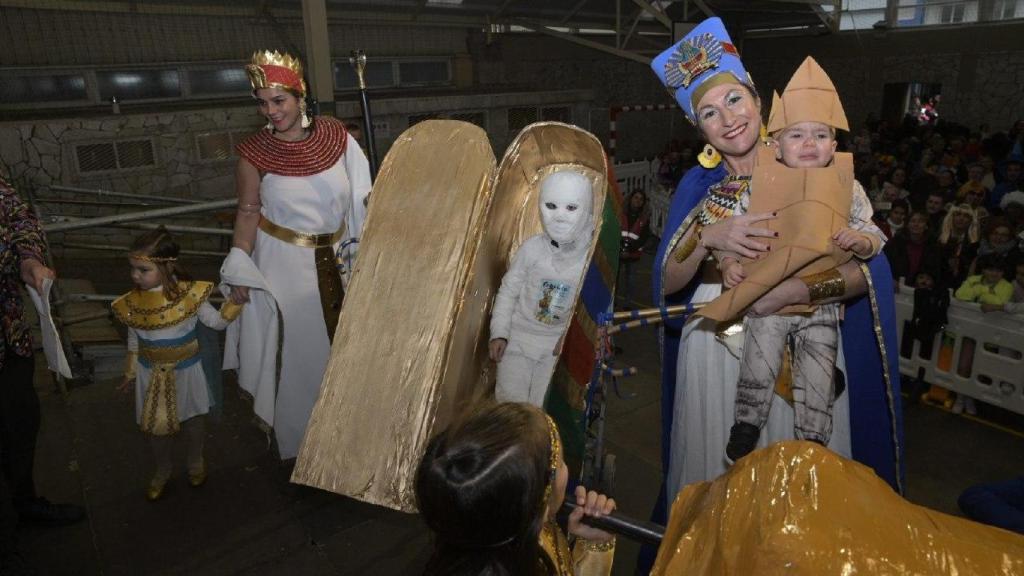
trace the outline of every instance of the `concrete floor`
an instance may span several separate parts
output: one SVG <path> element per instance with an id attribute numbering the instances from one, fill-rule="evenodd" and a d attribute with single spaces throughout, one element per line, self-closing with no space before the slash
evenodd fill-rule
<path id="1" fill-rule="evenodd" d="M 57 394 L 49 376 L 41 365 L 36 377 L 44 411 L 37 459 L 37 482 L 40 492 L 53 500 L 83 503 L 89 511 L 88 521 L 75 526 L 51 529 L 23 528 L 22 543 L 41 574 L 63 575 L 222 574 L 267 575 L 417 575 L 429 553 L 429 538 L 419 518 L 287 483 L 289 472 L 269 452 L 267 439 L 252 421 L 251 410 L 229 378 L 225 383 L 225 407 L 221 419 L 210 424 L 206 455 L 211 475 L 206 486 L 190 489 L 180 469 L 163 500 L 152 504 L 142 498 L 151 464 L 147 447 L 135 424 L 131 401 L 114 390 L 115 381 L 98 382 L 71 390 L 66 399 Z M 981 409 L 981 416 L 998 419 L 1012 429 L 998 428 L 930 406 L 916 405 L 905 410 L 908 499 L 954 515 L 958 493 L 971 484 L 1019 475 L 1024 468 L 1024 418 Z M 608 403 L 607 432 L 608 451 L 618 456 L 615 496 L 622 512 L 644 519 L 649 513 L 660 481 L 659 440 L 660 406 L 656 336 L 651 328 L 624 333 L 616 342 L 623 350 L 618 362 L 639 367 L 641 374 L 621 381 L 622 399 L 612 395 Z M 620 539 L 614 574 L 632 574 L 638 546 Z M 634 295 L 642 306 L 649 287 L 648 262 L 637 266 Z M 202 278 L 213 272 L 208 268 L 196 274 Z"/>

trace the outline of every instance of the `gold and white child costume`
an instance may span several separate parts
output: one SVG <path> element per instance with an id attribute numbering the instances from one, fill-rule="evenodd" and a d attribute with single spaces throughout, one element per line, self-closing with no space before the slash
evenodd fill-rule
<path id="1" fill-rule="evenodd" d="M 223 330 L 231 321 L 231 314 L 238 311 L 236 306 L 226 305 L 218 312 L 207 301 L 214 285 L 208 281 L 181 282 L 182 294 L 173 300 L 166 299 L 161 286 L 147 291 L 134 290 L 118 298 L 111 304 L 115 317 L 128 327 L 126 376 L 135 377 L 136 419 L 143 431 L 156 436 L 177 433 L 181 423 L 195 416 L 208 413 L 212 404 L 205 373 L 201 364 L 196 330 L 199 322 L 215 330 Z"/>

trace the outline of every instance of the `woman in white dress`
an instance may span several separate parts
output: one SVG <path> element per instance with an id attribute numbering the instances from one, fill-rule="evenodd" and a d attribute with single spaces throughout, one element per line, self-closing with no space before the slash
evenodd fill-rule
<path id="1" fill-rule="evenodd" d="M 239 200 L 232 249 L 220 273 L 233 302 L 251 302 L 228 332 L 224 369 L 238 369 L 240 387 L 253 395 L 255 414 L 274 431 L 281 459 L 296 457 L 321 386 L 343 297 L 343 276 L 350 270 L 366 209 L 366 201 L 371 185 L 368 163 L 356 141 L 347 134 L 342 123 L 331 117 L 307 117 L 301 63 L 289 55 L 272 52 L 257 52 L 247 70 L 260 113 L 269 120 L 266 127 L 236 146 L 240 157 L 235 176 Z"/>

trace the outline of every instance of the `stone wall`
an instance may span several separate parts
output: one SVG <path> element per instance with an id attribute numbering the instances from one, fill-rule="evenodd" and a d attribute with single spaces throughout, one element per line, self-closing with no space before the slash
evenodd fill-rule
<path id="1" fill-rule="evenodd" d="M 0 123 L 0 168 L 22 189 L 31 188 L 46 215 L 89 217 L 167 206 L 158 202 L 149 206 L 70 203 L 75 202 L 121 203 L 129 200 L 62 193 L 52 190 L 51 186 L 58 185 L 141 194 L 172 196 L 198 200 L 231 199 L 234 195 L 234 159 L 204 160 L 199 157 L 196 138 L 209 133 L 251 133 L 263 123 L 251 106 L 237 108 L 202 110 L 174 113 L 124 115 L 83 119 L 72 118 Z M 148 138 L 152 142 L 155 162 L 152 166 L 128 169 L 91 172 L 81 170 L 75 149 L 80 145 L 95 144 Z M 55 234 L 52 239 L 55 246 L 61 242 L 126 245 L 137 232 L 105 227 Z M 204 215 L 169 219 L 164 223 L 227 227 L 231 223 Z M 198 236 L 187 241 L 187 248 L 214 250 L 227 246 L 220 237 Z M 70 202 L 48 202 L 44 200 L 62 200 Z"/>
<path id="2" fill-rule="evenodd" d="M 146 195 L 168 196 L 203 201 L 234 198 L 235 157 L 229 145 L 221 149 L 227 153 L 222 159 L 206 159 L 201 156 L 198 141 L 210 134 L 228 138 L 234 144 L 266 123 L 252 105 L 240 106 L 143 114 L 127 114 L 96 117 L 0 122 L 0 168 L 21 190 L 32 190 L 46 216 L 95 217 L 166 206 L 158 201 L 147 207 L 136 204 L 149 201 L 143 198 L 135 200 L 66 193 L 53 189 L 54 185 Z M 593 93 L 588 90 L 549 91 L 435 95 L 416 97 L 380 99 L 373 102 L 374 120 L 381 128 L 377 134 L 378 159 L 383 159 L 394 140 L 409 127 L 411 120 L 422 115 L 448 117 L 467 112 L 480 112 L 498 159 L 517 132 L 508 125 L 507 110 L 517 107 L 569 107 L 572 120 L 588 117 Z M 154 165 L 146 167 L 91 172 L 82 170 L 78 146 L 146 139 L 153 143 Z M 57 255 L 66 255 L 59 247 L 63 242 L 127 246 L 138 231 L 110 228 L 94 228 L 50 235 Z M 230 209 L 218 213 L 170 218 L 164 224 L 231 228 Z M 181 241 L 186 249 L 225 251 L 230 245 L 229 237 L 191 235 Z M 336 104 L 336 116 L 355 119 L 361 115 L 358 103 L 340 102 Z"/>

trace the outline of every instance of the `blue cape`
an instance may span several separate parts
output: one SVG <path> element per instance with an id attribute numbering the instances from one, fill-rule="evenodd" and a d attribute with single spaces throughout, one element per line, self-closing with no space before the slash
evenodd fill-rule
<path id="1" fill-rule="evenodd" d="M 903 454 L 902 414 L 899 383 L 898 352 L 892 280 L 889 263 L 881 253 L 866 264 L 870 273 L 869 294 L 847 301 L 844 319 L 841 328 L 844 354 L 846 359 L 846 382 L 849 396 L 852 455 L 855 460 L 871 467 L 896 490 L 902 492 L 903 478 Z M 662 296 L 662 274 L 672 240 L 688 215 L 705 196 L 709 187 L 726 177 L 726 169 L 720 165 L 713 169 L 694 167 L 687 171 L 673 197 L 654 265 L 653 276 L 653 301 L 662 306 L 688 303 L 699 282 L 695 280 L 678 292 Z M 683 318 L 665 322 L 660 335 L 662 350 L 662 445 L 663 479 L 668 469 L 676 380 L 676 364 Z M 872 304 L 871 291 L 877 307 L 890 383 L 888 387 L 883 374 L 883 359 L 875 332 L 875 315 Z M 664 524 L 668 500 L 663 486 L 653 519 Z"/>

